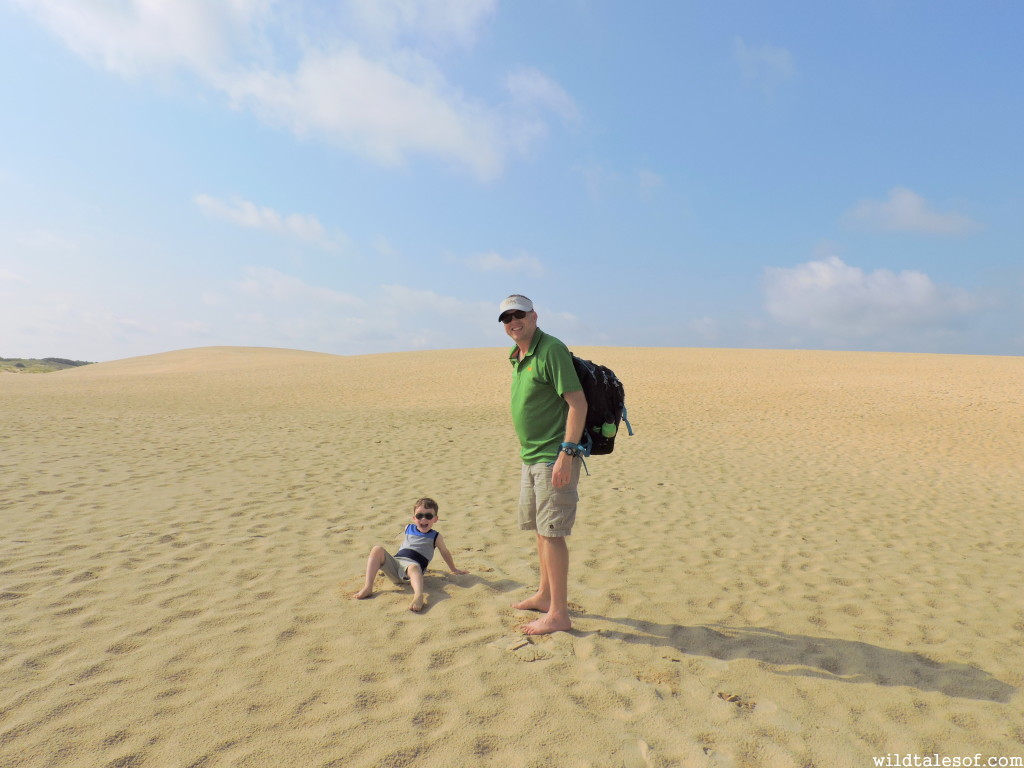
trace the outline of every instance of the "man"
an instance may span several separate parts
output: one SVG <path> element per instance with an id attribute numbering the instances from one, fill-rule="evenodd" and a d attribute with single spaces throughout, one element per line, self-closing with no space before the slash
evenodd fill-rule
<path id="1" fill-rule="evenodd" d="M 512 606 L 517 609 L 538 611 L 545 614 L 522 628 L 526 634 L 536 635 L 568 630 L 572 627 L 568 612 L 567 587 L 569 556 L 566 539 L 574 524 L 578 499 L 577 487 L 580 473 L 579 443 L 585 424 L 587 405 L 570 353 L 563 342 L 537 328 L 537 314 L 530 299 L 521 295 L 511 295 L 499 304 L 499 320 L 515 343 L 508 356 L 512 367 L 511 407 L 513 423 L 521 445 L 522 473 L 519 507 L 519 527 L 524 530 L 535 530 L 540 568 L 540 586 L 533 596 Z"/>

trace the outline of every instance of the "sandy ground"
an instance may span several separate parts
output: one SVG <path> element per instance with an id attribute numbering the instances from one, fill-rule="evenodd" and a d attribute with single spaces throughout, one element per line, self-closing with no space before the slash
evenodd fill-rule
<path id="1" fill-rule="evenodd" d="M 574 631 L 528 640 L 518 627 L 533 616 L 508 607 L 531 593 L 537 578 L 532 538 L 513 526 L 519 463 L 507 412 L 508 368 L 502 349 L 342 357 L 284 350 L 218 348 L 176 352 L 42 375 L 0 376 L 0 766 L 24 768 L 474 766 L 870 766 L 874 756 L 1024 756 L 1024 358 L 846 353 L 609 348 L 575 350 L 614 368 L 625 381 L 635 437 L 621 437 L 614 455 L 591 458 L 570 553 Z M 353 601 L 371 545 L 393 543 L 421 494 L 441 502 L 441 530 L 465 576 L 450 575 L 438 557 L 426 579 L 429 604 L 421 615 L 406 610 L 411 594 L 380 578 L 373 599 Z"/>

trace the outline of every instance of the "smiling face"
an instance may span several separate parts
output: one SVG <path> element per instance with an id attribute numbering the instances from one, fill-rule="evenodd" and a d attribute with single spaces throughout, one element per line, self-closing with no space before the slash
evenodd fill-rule
<path id="1" fill-rule="evenodd" d="M 433 528 L 438 519 L 438 510 L 419 503 L 415 508 L 411 519 L 421 533 L 427 533 Z"/>
<path id="2" fill-rule="evenodd" d="M 537 315 L 536 311 L 525 312 L 521 319 L 514 316 L 520 312 L 509 311 L 502 315 L 502 320 L 506 334 L 511 338 L 521 347 L 528 347 L 537 328 Z"/>

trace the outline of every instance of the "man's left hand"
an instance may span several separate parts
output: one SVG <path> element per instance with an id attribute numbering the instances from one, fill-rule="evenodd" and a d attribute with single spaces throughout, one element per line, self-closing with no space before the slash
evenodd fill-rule
<path id="1" fill-rule="evenodd" d="M 564 452 L 560 452 L 555 462 L 552 472 L 552 486 L 557 489 L 567 486 L 571 480 L 572 474 L 572 464 L 573 458 Z"/>

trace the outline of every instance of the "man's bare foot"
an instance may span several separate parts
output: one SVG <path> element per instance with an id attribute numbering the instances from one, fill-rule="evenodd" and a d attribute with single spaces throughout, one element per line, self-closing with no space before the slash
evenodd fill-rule
<path id="1" fill-rule="evenodd" d="M 549 601 L 539 595 L 535 595 L 527 599 L 517 603 L 513 603 L 511 607 L 517 610 L 529 610 L 543 613 L 547 613 L 550 608 Z"/>
<path id="2" fill-rule="evenodd" d="M 523 633 L 529 635 L 538 635 L 549 634 L 560 631 L 567 631 L 571 629 L 571 622 L 568 618 L 562 619 L 553 619 L 548 614 L 538 619 L 523 626 L 522 629 Z"/>
<path id="3" fill-rule="evenodd" d="M 372 594 L 373 590 L 371 585 L 371 587 L 365 587 L 359 591 L 352 595 L 353 599 L 364 599 L 368 597 Z"/>
<path id="4" fill-rule="evenodd" d="M 415 612 L 420 612 L 424 606 L 425 602 L 425 597 L 422 595 L 416 595 L 413 599 L 408 609 Z"/>

